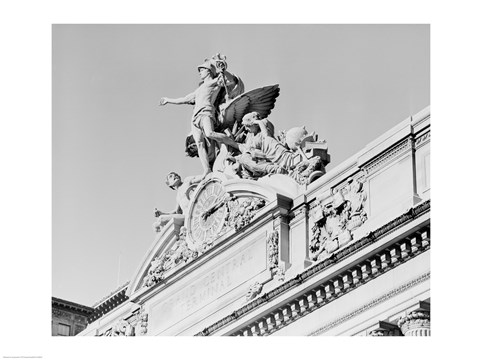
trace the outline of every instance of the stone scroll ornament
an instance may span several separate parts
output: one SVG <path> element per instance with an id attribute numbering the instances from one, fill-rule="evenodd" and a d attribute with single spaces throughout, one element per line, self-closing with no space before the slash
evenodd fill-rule
<path id="1" fill-rule="evenodd" d="M 341 190 L 336 192 L 328 199 L 313 205 L 318 207 L 311 218 L 313 222 L 312 233 L 312 238 L 309 245 L 310 257 L 313 261 L 321 260 L 328 257 L 334 252 L 347 244 L 353 239 L 352 232 L 363 224 L 367 220 L 367 216 L 364 206 L 367 196 L 362 182 L 353 179 L 349 179 L 346 187 Z"/>
<path id="2" fill-rule="evenodd" d="M 170 250 L 160 256 L 155 258 L 151 263 L 146 276 L 145 275 L 143 286 L 150 287 L 161 281 L 164 277 L 165 272 L 181 264 L 189 262 L 198 257 L 198 253 L 190 249 L 186 241 L 186 228 L 182 227 L 176 241 Z"/>

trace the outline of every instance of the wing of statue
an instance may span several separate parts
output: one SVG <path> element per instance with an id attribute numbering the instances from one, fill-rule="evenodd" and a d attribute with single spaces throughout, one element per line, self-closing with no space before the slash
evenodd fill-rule
<path id="1" fill-rule="evenodd" d="M 275 105 L 276 98 L 278 97 L 280 92 L 279 85 L 275 85 L 267 86 L 249 91 L 242 94 L 233 99 L 230 103 L 228 103 L 222 112 L 223 113 L 222 126 L 224 128 L 231 128 L 235 122 L 240 124 L 242 119 L 245 114 L 255 111 L 259 113 L 260 118 L 265 118 L 270 114 Z"/>

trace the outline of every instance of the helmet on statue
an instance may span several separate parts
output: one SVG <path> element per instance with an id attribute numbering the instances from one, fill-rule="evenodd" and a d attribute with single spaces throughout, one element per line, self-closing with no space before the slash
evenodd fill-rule
<path id="1" fill-rule="evenodd" d="M 211 73 L 212 77 L 214 77 L 214 79 L 217 75 L 217 70 L 214 64 L 211 60 L 207 60 L 202 64 L 198 65 L 197 68 L 199 70 L 202 68 L 208 69 Z"/>

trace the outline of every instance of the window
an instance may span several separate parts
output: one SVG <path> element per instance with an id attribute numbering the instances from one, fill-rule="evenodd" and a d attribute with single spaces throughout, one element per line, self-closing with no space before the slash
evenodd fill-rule
<path id="1" fill-rule="evenodd" d="M 58 324 L 58 336 L 69 336 L 70 334 L 70 326 L 68 325 L 62 324 Z"/>

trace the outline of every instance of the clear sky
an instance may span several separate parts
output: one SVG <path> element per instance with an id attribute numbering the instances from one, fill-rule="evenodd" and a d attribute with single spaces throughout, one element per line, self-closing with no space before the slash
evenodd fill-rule
<path id="1" fill-rule="evenodd" d="M 430 105 L 430 31 L 427 25 L 74 25 L 54 25 L 53 34 L 53 296 L 91 305 L 134 276 L 138 266 L 154 240 L 153 209 L 170 210 L 175 206 L 175 193 L 164 184 L 167 172 L 176 171 L 183 176 L 200 174 L 200 161 L 184 156 L 184 141 L 189 129 L 193 107 L 169 105 L 159 108 L 158 102 L 161 96 L 180 97 L 194 90 L 199 80 L 196 65 L 218 52 L 226 55 L 230 71 L 241 77 L 247 90 L 271 84 L 280 84 L 280 95 L 270 117 L 277 131 L 303 125 L 327 141 L 332 161 L 327 170 L 331 169 L 358 151 L 364 146 L 407 117 Z"/>

